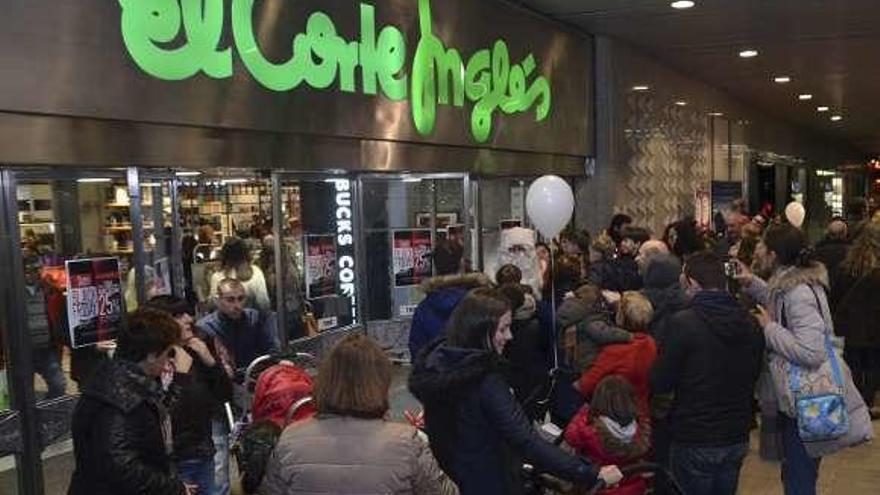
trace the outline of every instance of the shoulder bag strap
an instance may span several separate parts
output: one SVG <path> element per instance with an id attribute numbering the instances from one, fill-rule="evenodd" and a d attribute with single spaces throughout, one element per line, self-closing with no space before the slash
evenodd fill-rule
<path id="1" fill-rule="evenodd" d="M 815 298 L 817 304 L 817 308 L 824 323 L 824 330 L 823 330 L 825 350 L 832 367 L 832 373 L 835 384 L 841 389 L 841 394 L 843 394 L 844 386 L 837 355 L 833 348 L 830 336 L 830 327 L 825 317 L 825 311 L 815 289 L 812 285 L 808 285 Z M 790 362 L 789 371 L 790 385 L 793 393 L 797 393 L 800 383 L 799 366 Z M 782 310 L 782 324 L 787 330 L 784 304 Z"/>

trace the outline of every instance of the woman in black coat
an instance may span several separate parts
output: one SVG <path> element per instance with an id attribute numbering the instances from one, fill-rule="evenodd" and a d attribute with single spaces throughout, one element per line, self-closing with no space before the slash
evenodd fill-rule
<path id="1" fill-rule="evenodd" d="M 195 495 L 210 495 L 214 490 L 215 465 L 214 460 L 215 449 L 212 437 L 212 417 L 221 410 L 224 403 L 232 400 L 232 370 L 224 367 L 217 350 L 220 345 L 217 339 L 193 327 L 192 309 L 186 301 L 174 295 L 163 295 L 152 298 L 146 305 L 171 315 L 180 326 L 182 343 L 175 350 L 173 382 L 179 391 L 178 398 L 170 411 L 174 443 L 173 457 L 179 476 L 184 482 L 198 487 Z"/>
<path id="2" fill-rule="evenodd" d="M 834 302 L 834 321 L 836 334 L 845 338 L 845 357 L 852 370 L 854 381 L 869 408 L 874 406 L 876 393 L 880 388 L 880 329 L 876 326 L 880 318 L 880 224 L 875 223 L 866 225 L 846 257 L 832 283 L 832 298 Z M 872 412 L 872 417 L 877 417 L 876 413 Z"/>
<path id="3" fill-rule="evenodd" d="M 500 357 L 512 337 L 510 328 L 512 317 L 509 302 L 495 290 L 477 289 L 468 294 L 458 305 L 452 315 L 447 330 L 447 340 L 433 343 L 417 360 L 409 382 L 410 389 L 425 407 L 426 430 L 435 456 L 442 467 L 458 485 L 462 495 L 507 495 L 522 492 L 522 481 L 519 476 L 524 459 L 541 471 L 582 484 L 593 484 L 598 476 L 613 484 L 620 480 L 619 470 L 611 465 L 600 470 L 544 441 L 532 427 L 501 374 Z"/>
<path id="4" fill-rule="evenodd" d="M 115 358 L 102 363 L 90 379 L 74 412 L 72 429 L 76 464 L 68 495 L 114 495 L 127 494 L 160 495 L 188 495 L 191 489 L 176 477 L 169 455 L 171 451 L 171 430 L 163 393 L 158 378 L 167 365 L 174 345 L 179 340 L 180 328 L 168 314 L 144 307 L 127 317 L 126 327 L 120 335 Z"/>

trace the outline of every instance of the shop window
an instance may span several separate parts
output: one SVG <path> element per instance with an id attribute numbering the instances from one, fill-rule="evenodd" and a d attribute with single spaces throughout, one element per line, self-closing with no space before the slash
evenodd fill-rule
<path id="1" fill-rule="evenodd" d="M 292 177 L 283 177 L 280 182 L 281 212 L 281 263 L 282 275 L 278 281 L 284 286 L 274 289 L 273 300 L 283 296 L 281 303 L 287 335 L 292 339 L 314 336 L 318 333 L 348 327 L 360 321 L 357 302 L 361 288 L 358 281 L 355 251 L 358 240 L 355 229 L 354 208 L 355 194 L 353 181 L 343 175 L 335 178 L 305 180 Z M 276 270 L 273 259 L 272 272 Z"/>
<path id="2" fill-rule="evenodd" d="M 525 199 L 530 183 L 529 179 L 498 178 L 499 179 L 484 179 L 480 181 L 480 203 L 482 260 L 484 268 L 493 266 L 493 261 L 496 257 L 502 230 L 514 227 L 530 227 L 525 209 Z"/>
<path id="3" fill-rule="evenodd" d="M 78 179 L 20 180 L 16 191 L 19 207 L 18 215 L 25 283 L 25 316 L 30 335 L 35 374 L 35 393 L 38 400 L 51 399 L 74 392 L 83 384 L 96 364 L 112 352 L 113 331 L 89 327 L 88 323 L 71 332 L 70 326 L 76 325 L 68 311 L 69 292 L 66 266 L 67 262 L 78 262 L 76 266 L 100 266 L 102 274 L 115 280 L 110 296 L 116 308 L 113 312 L 118 320 L 125 309 L 124 301 L 136 306 L 134 273 L 131 269 L 135 242 L 130 214 L 130 206 L 125 179 L 109 177 L 82 177 Z M 96 303 L 91 298 L 83 304 Z"/>
<path id="4" fill-rule="evenodd" d="M 268 278 L 264 272 L 269 254 L 264 252 L 271 229 L 272 200 L 270 182 L 264 179 L 233 177 L 188 177 L 179 184 L 178 196 L 183 234 L 181 244 L 186 298 L 196 305 L 200 314 L 213 310 L 217 285 L 224 278 L 238 278 L 245 284 L 249 306 L 266 311 L 272 309 L 267 287 Z M 224 266 L 223 247 L 232 243 L 236 244 Z M 232 265 L 239 261 L 231 261 L 240 254 L 245 255 L 239 267 Z"/>
<path id="5" fill-rule="evenodd" d="M 464 181 L 460 179 L 437 179 L 409 177 L 390 179 L 364 179 L 363 184 L 365 231 L 367 251 L 366 262 L 367 320 L 385 320 L 410 317 L 415 308 L 425 296 L 419 285 L 435 274 L 431 257 L 438 240 L 449 238 L 464 244 L 465 232 Z M 473 261 L 469 259 L 469 249 L 464 249 L 463 270 L 473 266 Z"/>

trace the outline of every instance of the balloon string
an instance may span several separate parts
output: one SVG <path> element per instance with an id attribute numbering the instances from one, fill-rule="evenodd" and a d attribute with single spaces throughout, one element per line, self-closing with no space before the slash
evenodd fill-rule
<path id="1" fill-rule="evenodd" d="M 559 367 L 559 355 L 556 300 L 555 265 L 555 252 L 552 248 L 556 238 L 550 238 L 550 273 L 551 295 L 551 312 L 552 334 L 552 338 L 554 366 L 552 374 L 555 375 Z"/>

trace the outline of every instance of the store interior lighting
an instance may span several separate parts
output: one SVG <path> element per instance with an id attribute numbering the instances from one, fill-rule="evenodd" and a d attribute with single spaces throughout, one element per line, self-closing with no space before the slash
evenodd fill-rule
<path id="1" fill-rule="evenodd" d="M 76 182 L 83 183 L 105 183 L 110 182 L 113 180 L 110 178 L 81 178 L 76 180 L 78 181 Z"/>

